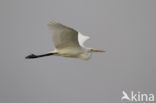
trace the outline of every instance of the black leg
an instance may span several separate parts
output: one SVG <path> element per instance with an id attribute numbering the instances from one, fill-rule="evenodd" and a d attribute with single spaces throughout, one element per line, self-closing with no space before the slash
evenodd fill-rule
<path id="1" fill-rule="evenodd" d="M 39 55 L 31 54 L 25 57 L 27 59 L 32 59 L 41 57 L 53 55 L 58 53 L 46 53 L 48 54 Z"/>

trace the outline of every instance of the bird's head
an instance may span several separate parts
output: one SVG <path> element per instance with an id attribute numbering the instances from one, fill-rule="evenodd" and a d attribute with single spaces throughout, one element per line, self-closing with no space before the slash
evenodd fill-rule
<path id="1" fill-rule="evenodd" d="M 82 49 L 84 50 L 82 54 L 80 54 L 79 58 L 80 56 L 80 59 L 86 60 L 90 59 L 93 52 L 105 52 L 103 50 L 99 50 L 88 48 L 84 48 L 86 49 Z"/>

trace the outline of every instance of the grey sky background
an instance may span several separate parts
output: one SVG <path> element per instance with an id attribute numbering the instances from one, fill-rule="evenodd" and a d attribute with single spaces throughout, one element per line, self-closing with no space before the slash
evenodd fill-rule
<path id="1" fill-rule="evenodd" d="M 156 84 L 155 80 L 156 76 L 156 40 L 156 0 L 0 0 L 0 47 L 1 51 L 0 56 L 0 103 L 121 103 L 121 99 L 123 89 L 128 93 L 132 90 L 136 92 L 139 91 L 143 93 L 152 93 L 156 94 Z M 51 40 L 51 35 L 48 30 L 47 25 L 50 20 L 57 20 L 66 25 L 74 28 L 83 34 L 91 37 L 91 39 L 86 42 L 86 46 L 108 51 L 105 53 L 101 53 L 93 54 L 91 60 L 87 61 L 76 59 L 52 56 L 33 60 L 27 60 L 23 58 L 31 53 L 39 54 L 48 52 L 54 49 Z"/>

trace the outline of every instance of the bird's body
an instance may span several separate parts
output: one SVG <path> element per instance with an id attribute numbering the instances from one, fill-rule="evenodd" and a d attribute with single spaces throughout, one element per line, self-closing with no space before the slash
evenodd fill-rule
<path id="1" fill-rule="evenodd" d="M 55 55 L 57 55 L 67 57 L 80 58 L 81 59 L 88 60 L 90 58 L 91 54 L 92 53 L 88 53 L 89 49 L 87 49 L 80 47 L 75 48 L 69 47 L 70 48 L 66 48 L 58 50 L 57 49 L 53 52 L 58 52 L 60 53 Z"/>
<path id="2" fill-rule="evenodd" d="M 90 49 L 92 48 L 87 48 L 83 45 L 86 40 L 90 38 L 87 36 L 82 35 L 80 32 L 78 32 L 75 30 L 60 23 L 55 21 L 52 22 L 51 21 L 48 25 L 49 30 L 52 32 L 52 40 L 55 47 L 54 51 L 50 52 L 47 54 L 46 55 L 46 56 L 53 55 L 68 57 L 80 58 L 81 59 L 86 60 L 90 59 L 92 52 L 104 52 L 100 50 Z M 34 53 L 32 57 L 32 55 L 30 55 L 25 58 L 35 58 L 44 56 L 46 54 L 40 55 L 34 55 Z"/>

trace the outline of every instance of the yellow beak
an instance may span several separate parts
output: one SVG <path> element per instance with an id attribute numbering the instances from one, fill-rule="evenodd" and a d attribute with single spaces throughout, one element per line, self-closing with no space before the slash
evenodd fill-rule
<path id="1" fill-rule="evenodd" d="M 103 52 L 105 51 L 101 50 L 92 49 L 92 52 Z"/>

